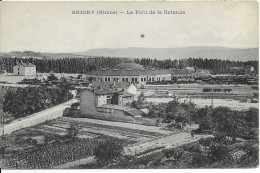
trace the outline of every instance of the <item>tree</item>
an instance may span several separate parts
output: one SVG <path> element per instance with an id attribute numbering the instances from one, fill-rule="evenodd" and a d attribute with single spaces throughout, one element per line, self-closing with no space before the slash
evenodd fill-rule
<path id="1" fill-rule="evenodd" d="M 123 146 L 122 143 L 114 139 L 109 139 L 104 142 L 101 142 L 94 150 L 94 155 L 96 160 L 102 165 L 108 166 L 110 164 L 114 161 L 122 157 Z"/>
<path id="2" fill-rule="evenodd" d="M 258 145 L 252 146 L 254 144 L 249 144 L 251 143 L 244 145 L 242 149 L 247 154 L 242 155 L 240 159 L 239 158 L 238 162 L 242 167 L 254 167 L 258 166 L 259 162 L 259 147 Z"/>
<path id="3" fill-rule="evenodd" d="M 74 140 L 78 134 L 79 132 L 79 127 L 77 125 L 73 124 L 71 125 L 70 126 L 67 130 L 66 133 L 66 135 L 69 139 Z"/>
<path id="4" fill-rule="evenodd" d="M 251 108 L 246 112 L 246 116 L 245 119 L 249 124 L 250 127 L 256 127 L 256 129 L 259 125 L 259 110 L 256 108 Z"/>
<path id="5" fill-rule="evenodd" d="M 53 74 L 50 74 L 47 78 L 48 81 L 54 80 L 58 80 L 58 78 L 59 77 L 55 76 L 55 74 L 51 73 Z"/>
<path id="6" fill-rule="evenodd" d="M 138 102 L 141 104 L 145 99 L 145 95 L 144 97 L 143 91 L 138 97 Z"/>
<path id="7" fill-rule="evenodd" d="M 229 161 L 233 160 L 233 159 L 230 152 L 232 151 L 226 146 L 220 145 L 212 145 L 210 148 L 210 157 L 213 162 L 225 161 Z"/>
<path id="8" fill-rule="evenodd" d="M 76 110 L 78 108 L 79 104 L 79 102 L 75 102 L 77 103 L 73 103 L 71 104 L 71 108 L 72 110 Z"/>

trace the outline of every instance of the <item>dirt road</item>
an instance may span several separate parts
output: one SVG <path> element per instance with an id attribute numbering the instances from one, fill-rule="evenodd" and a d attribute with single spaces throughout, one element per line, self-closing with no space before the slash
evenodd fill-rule
<path id="1" fill-rule="evenodd" d="M 159 148 L 160 147 L 169 148 L 173 148 L 186 144 L 197 141 L 198 140 L 205 137 L 206 136 L 198 135 L 194 136 L 196 137 L 192 137 L 190 133 L 182 132 L 177 134 L 171 135 L 166 137 L 151 141 L 145 142 L 141 144 L 133 144 L 135 145 L 125 147 L 124 150 L 125 155 L 137 155 L 149 149 Z M 157 151 L 159 151 L 158 149 Z"/>
<path id="2" fill-rule="evenodd" d="M 12 133 L 12 132 L 23 128 L 32 126 L 46 121 L 49 120 L 55 119 L 62 116 L 63 112 L 65 108 L 70 107 L 70 105 L 76 101 L 74 99 L 64 103 L 50 108 L 39 112 L 28 116 L 23 118 L 20 118 L 15 120 L 9 124 L 5 125 L 4 130 L 4 134 L 9 134 Z M 2 131 L 3 130 L 1 127 L 0 131 L 0 135 L 2 135 L 3 134 Z"/>

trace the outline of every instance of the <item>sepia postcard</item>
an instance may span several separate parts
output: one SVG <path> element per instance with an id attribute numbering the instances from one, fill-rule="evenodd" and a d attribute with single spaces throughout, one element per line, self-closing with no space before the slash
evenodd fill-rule
<path id="1" fill-rule="evenodd" d="M 7 171 L 39 169 L 133 169 L 179 169 L 240 168 L 245 172 L 259 170 L 259 41 L 259 5 L 257 1 L 163 1 L 71 2 L 10 2 L 0 2 L 0 168 Z"/>

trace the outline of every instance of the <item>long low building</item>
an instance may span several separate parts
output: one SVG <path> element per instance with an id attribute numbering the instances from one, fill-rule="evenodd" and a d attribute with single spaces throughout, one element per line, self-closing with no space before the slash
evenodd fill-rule
<path id="1" fill-rule="evenodd" d="M 144 84 L 148 81 L 170 81 L 171 79 L 171 70 L 169 69 L 158 70 L 156 69 L 146 69 L 142 66 L 138 64 L 130 62 L 125 62 L 118 65 L 113 68 L 105 68 L 103 69 L 101 68 L 97 70 L 91 72 L 87 74 L 86 75 L 87 78 L 92 77 L 94 81 L 105 82 L 113 82 L 111 81 L 120 82 L 128 82 Z"/>
<path id="2" fill-rule="evenodd" d="M 129 82 L 142 84 L 146 84 L 147 82 L 162 81 L 167 81 L 184 79 L 191 80 L 197 77 L 206 76 L 210 74 L 207 70 L 196 70 L 192 68 L 178 69 L 155 69 L 151 68 L 145 69 L 142 65 L 131 62 L 124 62 L 112 68 L 101 68 L 94 71 L 89 72 L 86 76 L 87 78 L 91 78 L 91 80 L 101 82 Z"/>

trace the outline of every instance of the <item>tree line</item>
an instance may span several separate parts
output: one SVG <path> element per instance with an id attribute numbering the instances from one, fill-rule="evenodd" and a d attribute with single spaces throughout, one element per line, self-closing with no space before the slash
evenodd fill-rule
<path id="1" fill-rule="evenodd" d="M 17 65 L 19 63 L 24 62 L 24 63 L 28 62 L 33 64 L 37 66 L 36 67 L 37 72 L 42 73 L 48 73 L 52 72 L 57 73 L 73 73 L 84 74 L 91 71 L 95 70 L 98 68 L 114 67 L 116 65 L 126 60 L 127 59 L 119 58 L 106 58 L 102 57 L 90 58 L 66 58 L 54 59 L 50 59 L 42 58 L 44 59 L 29 58 L 25 59 L 21 58 L 0 57 L 0 72 L 1 70 L 5 70 L 11 74 L 13 70 L 13 66 Z"/>
<path id="2" fill-rule="evenodd" d="M 252 65 L 258 74 L 258 61 L 233 61 L 217 59 L 212 59 L 192 58 L 184 59 L 176 60 L 178 59 L 170 60 L 172 59 L 160 60 L 147 58 L 143 58 L 141 59 L 135 59 L 134 62 L 138 63 L 146 67 L 152 67 L 161 69 L 165 69 L 174 68 L 181 69 L 187 67 L 194 67 L 200 69 L 205 69 L 210 70 L 214 73 L 230 73 L 231 71 L 231 67 L 244 67 L 247 65 Z"/>
<path id="3" fill-rule="evenodd" d="M 120 63 L 127 60 L 126 58 L 103 57 L 83 58 L 68 58 L 50 59 L 42 58 L 44 59 L 32 58 L 20 58 L 0 57 L 0 71 L 5 70 L 10 73 L 12 72 L 12 67 L 21 62 L 29 62 L 35 64 L 37 68 L 37 72 L 42 73 L 48 73 L 52 72 L 59 73 L 77 73 L 84 74 L 97 69 L 98 68 L 103 67 L 101 68 L 109 67 L 111 68 Z M 161 60 L 146 58 L 142 58 L 140 59 L 133 59 L 134 62 L 142 65 L 147 68 L 152 67 L 160 69 L 165 69 L 174 68 L 181 69 L 187 67 L 194 67 L 200 69 L 205 69 L 210 70 L 215 73 L 231 73 L 231 67 L 245 67 L 246 65 L 250 65 L 254 67 L 258 74 L 258 61 L 234 61 L 215 59 L 190 58 L 186 59 L 179 59 L 181 60 L 176 59 L 170 60 L 172 59 Z"/>
<path id="4" fill-rule="evenodd" d="M 16 118 L 25 117 L 32 114 L 53 106 L 60 104 L 69 100 L 74 97 L 73 96 L 66 87 L 62 87 L 52 86 L 54 87 L 46 86 L 36 86 L 34 87 L 27 87 L 23 88 L 19 87 L 17 88 L 7 89 L 5 94 L 4 97 L 3 107 L 3 111 L 10 114 L 14 117 Z"/>

